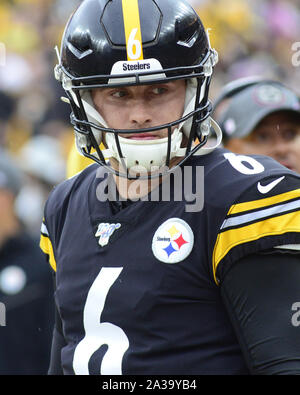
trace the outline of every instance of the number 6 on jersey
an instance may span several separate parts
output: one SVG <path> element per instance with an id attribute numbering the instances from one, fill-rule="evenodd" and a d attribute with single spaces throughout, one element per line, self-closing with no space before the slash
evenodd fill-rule
<path id="1" fill-rule="evenodd" d="M 104 344 L 108 345 L 108 349 L 105 354 L 99 369 L 101 375 L 118 375 L 122 374 L 122 360 L 125 353 L 129 346 L 129 342 L 127 336 L 121 328 L 113 324 L 105 322 L 100 322 L 101 317 L 104 307 L 107 295 L 111 287 L 119 276 L 123 268 L 118 268 L 106 267 L 101 269 L 89 291 L 85 305 L 83 315 L 83 322 L 85 331 L 85 335 L 75 349 L 73 361 L 73 367 L 75 374 L 82 375 L 88 375 L 89 371 L 88 366 L 91 356 Z"/>

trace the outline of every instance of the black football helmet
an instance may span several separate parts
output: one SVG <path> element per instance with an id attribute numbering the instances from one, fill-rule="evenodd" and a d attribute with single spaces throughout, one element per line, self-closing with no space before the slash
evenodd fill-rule
<path id="1" fill-rule="evenodd" d="M 212 73 L 217 60 L 217 52 L 210 47 L 209 38 L 198 15 L 185 0 L 84 0 L 70 18 L 64 32 L 58 64 L 55 69 L 56 78 L 61 82 L 71 106 L 71 121 L 74 127 L 77 147 L 80 152 L 120 176 L 131 177 L 128 170 L 137 165 L 145 167 L 148 173 L 147 178 L 151 178 L 151 168 L 168 168 L 171 159 L 176 156 L 181 158 L 179 165 L 201 148 L 206 143 L 211 127 L 211 104 L 208 98 L 209 87 Z M 105 87 L 143 85 L 171 81 L 177 79 L 187 79 L 185 109 L 181 118 L 170 123 L 145 129 L 128 130 L 124 129 L 111 129 L 95 108 L 91 98 L 91 89 Z M 168 137 L 145 145 L 143 141 L 123 138 L 124 134 L 152 132 L 163 129 L 168 129 Z M 107 159 L 115 157 L 122 165 L 124 172 L 112 170 Z M 182 133 L 188 138 L 185 147 L 181 147 Z M 105 150 L 103 146 L 103 132 L 105 132 Z"/>

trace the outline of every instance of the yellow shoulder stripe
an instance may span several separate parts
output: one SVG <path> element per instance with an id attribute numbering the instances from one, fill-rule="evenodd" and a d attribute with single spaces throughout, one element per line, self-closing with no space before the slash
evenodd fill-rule
<path id="1" fill-rule="evenodd" d="M 56 263 L 53 250 L 52 244 L 50 238 L 42 234 L 41 233 L 40 243 L 40 247 L 43 252 L 47 255 L 49 256 L 49 262 L 54 271 L 56 271 Z"/>
<path id="2" fill-rule="evenodd" d="M 236 214 L 250 210 L 257 209 L 273 205 L 273 204 L 282 203 L 286 201 L 291 199 L 300 197 L 300 189 L 296 189 L 291 191 L 270 197 L 258 200 L 247 202 L 236 204 L 231 207 L 228 213 L 228 215 Z"/>
<path id="3" fill-rule="evenodd" d="M 300 214 L 298 210 L 284 215 L 273 217 L 241 227 L 230 229 L 219 234 L 213 252 L 213 270 L 214 278 L 217 284 L 216 273 L 217 267 L 220 262 L 232 248 L 238 245 L 256 240 L 266 236 L 270 236 L 279 235 L 290 232 L 300 232 Z"/>

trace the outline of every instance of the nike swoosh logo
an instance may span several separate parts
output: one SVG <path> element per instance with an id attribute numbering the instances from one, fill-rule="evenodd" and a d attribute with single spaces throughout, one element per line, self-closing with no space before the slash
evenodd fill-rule
<path id="1" fill-rule="evenodd" d="M 259 192 L 263 194 L 265 194 L 269 192 L 285 178 L 285 176 L 283 176 L 278 179 L 275 180 L 268 184 L 263 186 L 260 182 L 258 182 L 257 187 Z"/>

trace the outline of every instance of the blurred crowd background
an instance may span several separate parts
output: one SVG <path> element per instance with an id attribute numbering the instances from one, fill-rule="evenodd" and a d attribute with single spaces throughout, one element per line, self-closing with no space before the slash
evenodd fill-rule
<path id="1" fill-rule="evenodd" d="M 67 159 L 74 144 L 73 131 L 69 124 L 69 106 L 59 99 L 65 94 L 54 78 L 53 70 L 57 61 L 54 47 L 60 44 L 62 33 L 69 16 L 81 0 L 0 0 L 0 301 L 5 304 L 7 311 L 7 326 L 0 329 L 0 374 L 31 374 L 46 373 L 49 357 L 53 316 L 52 281 L 49 277 L 50 271 L 38 246 L 44 204 L 51 189 L 66 177 Z M 209 33 L 211 44 L 219 53 L 219 62 L 215 70 L 210 96 L 213 101 L 224 85 L 235 79 L 254 75 L 278 79 L 300 94 L 300 66 L 293 65 L 293 44 L 300 41 L 300 0 L 189 0 L 196 9 Z"/>
<path id="2" fill-rule="evenodd" d="M 0 44 L 5 45 L 5 62 L 0 63 L 0 146 L 4 147 L 15 159 L 25 173 L 26 181 L 16 202 L 16 209 L 20 217 L 33 233 L 39 232 L 44 201 L 52 186 L 64 179 L 67 155 L 73 143 L 73 132 L 69 125 L 69 107 L 59 99 L 64 93 L 53 77 L 53 69 L 56 62 L 55 46 L 59 45 L 64 26 L 72 10 L 79 4 L 81 0 L 0 0 Z M 215 97 L 224 84 L 236 78 L 254 75 L 259 75 L 278 79 L 300 93 L 300 68 L 292 65 L 292 44 L 300 41 L 300 9 L 299 0 L 189 0 L 198 12 L 207 29 L 209 28 L 211 45 L 219 52 L 219 63 L 216 69 L 211 89 L 211 99 Z"/>

